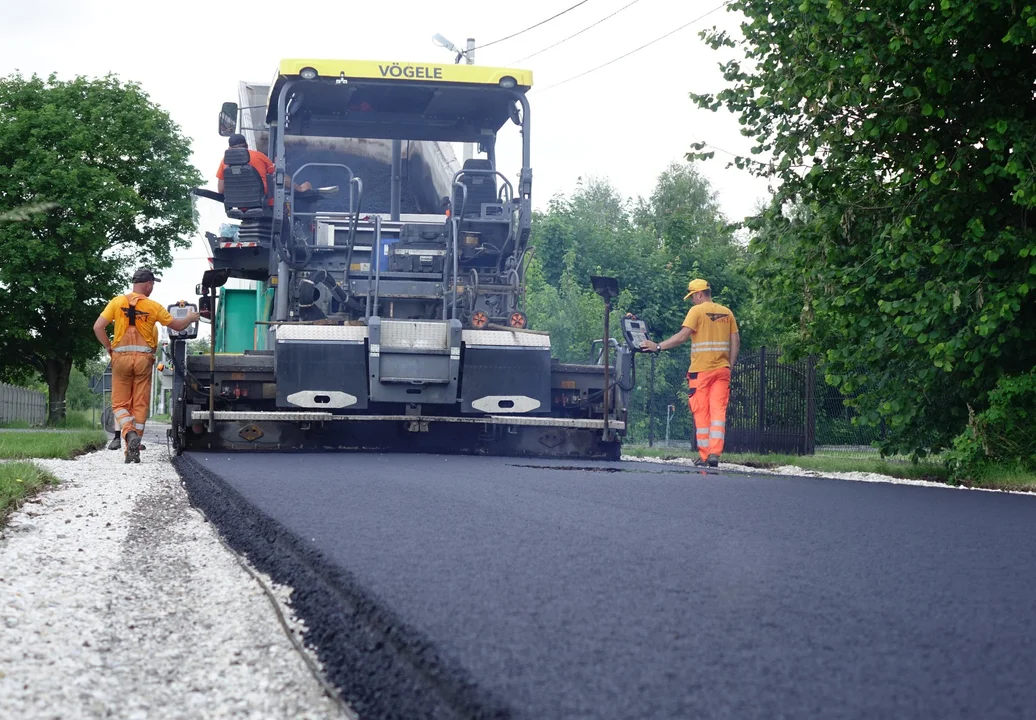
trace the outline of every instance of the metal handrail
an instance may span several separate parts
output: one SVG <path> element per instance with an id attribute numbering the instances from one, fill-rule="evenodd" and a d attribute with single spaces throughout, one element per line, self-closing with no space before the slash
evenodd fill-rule
<path id="1" fill-rule="evenodd" d="M 458 250 L 459 218 L 452 218 L 452 251 L 453 255 L 452 262 L 452 283 L 453 305 L 451 313 L 451 319 L 457 319 L 457 314 L 458 310 L 457 303 L 458 267 Z M 445 301 L 445 287 L 443 293 Z M 445 305 L 444 307 L 444 320 L 445 318 Z"/>
<path id="2" fill-rule="evenodd" d="M 372 315 L 377 317 L 378 311 L 380 284 L 380 279 L 381 247 L 382 243 L 381 232 L 381 219 L 380 215 L 374 215 L 375 229 L 375 247 L 376 253 L 372 256 L 371 261 L 372 265 L 376 263 L 373 304 L 373 310 Z"/>
<path id="3" fill-rule="evenodd" d="M 497 170 L 471 169 L 463 169 L 454 174 L 454 187 L 458 184 L 461 177 L 465 175 L 497 176 L 503 181 L 504 185 L 500 190 L 507 189 L 507 198 L 505 204 L 509 205 L 513 201 L 514 195 L 513 185 L 507 177 Z M 499 198 L 499 191 L 496 196 Z"/>
<path id="4" fill-rule="evenodd" d="M 310 167 L 336 167 L 345 169 L 349 175 L 350 196 L 349 199 L 349 211 L 353 212 L 353 192 L 352 181 L 357 177 L 350 167 L 346 165 L 337 163 L 306 163 L 297 169 L 294 173 L 289 198 L 289 222 L 293 216 L 314 216 L 320 214 L 316 212 L 310 213 L 298 213 L 294 212 L 295 184 L 294 179 L 297 179 L 303 170 Z"/>

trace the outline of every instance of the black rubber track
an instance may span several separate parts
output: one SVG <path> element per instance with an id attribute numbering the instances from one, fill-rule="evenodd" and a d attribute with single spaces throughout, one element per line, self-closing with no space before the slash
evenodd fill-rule
<path id="1" fill-rule="evenodd" d="M 192 497 L 261 570 L 297 589 L 293 601 L 333 681 L 363 717 L 681 718 L 1036 718 L 1036 497 L 813 479 L 739 476 L 632 463 L 558 463 L 500 458 L 345 454 L 261 455 L 198 453 L 177 460 Z"/>

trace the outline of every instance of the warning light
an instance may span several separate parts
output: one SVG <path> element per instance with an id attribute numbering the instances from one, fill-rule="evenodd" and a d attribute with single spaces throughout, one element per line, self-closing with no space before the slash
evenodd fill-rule
<path id="1" fill-rule="evenodd" d="M 484 311 L 475 311 L 471 317 L 471 325 L 475 328 L 483 328 L 489 323 L 489 317 Z"/>
<path id="2" fill-rule="evenodd" d="M 514 328 L 523 329 L 527 326 L 527 318 L 525 314 L 521 312 L 513 312 L 509 318 L 509 325 Z"/>

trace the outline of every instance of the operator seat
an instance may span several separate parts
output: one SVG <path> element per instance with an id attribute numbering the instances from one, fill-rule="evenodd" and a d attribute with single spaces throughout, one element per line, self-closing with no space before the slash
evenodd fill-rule
<path id="1" fill-rule="evenodd" d="M 248 219 L 272 216 L 272 208 L 268 202 L 268 196 L 264 186 L 264 180 L 256 169 L 249 164 L 250 156 L 247 148 L 228 148 L 224 155 L 224 205 L 227 216 L 236 219 Z"/>
<path id="2" fill-rule="evenodd" d="M 495 169 L 489 159 L 473 158 L 465 161 L 463 165 L 463 172 L 458 181 L 467 188 L 467 200 L 463 211 L 464 217 L 480 217 L 482 213 L 482 204 L 487 203 L 492 204 L 498 202 L 497 195 L 497 176 L 491 172 Z M 453 209 L 459 213 L 464 200 L 463 196 L 459 190 L 455 190 Z M 467 171 L 476 171 L 471 174 Z"/>

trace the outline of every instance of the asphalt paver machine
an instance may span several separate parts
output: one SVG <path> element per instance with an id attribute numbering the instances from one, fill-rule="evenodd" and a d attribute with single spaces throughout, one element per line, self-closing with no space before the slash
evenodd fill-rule
<path id="1" fill-rule="evenodd" d="M 532 257 L 530 72 L 477 66 L 329 60 L 284 60 L 271 85 L 240 83 L 237 103 L 225 103 L 220 113 L 220 135 L 241 134 L 273 160 L 277 170 L 262 179 L 243 149 L 226 150 L 223 193 L 195 189 L 194 194 L 222 203 L 230 222 L 208 237 L 212 263 L 198 287 L 199 305 L 212 324 L 212 353 L 188 354 L 186 338 L 173 337 L 169 350 L 175 367 L 171 439 L 175 450 L 367 450 L 445 452 L 611 459 L 618 458 L 633 370 L 631 347 L 610 341 L 588 365 L 560 363 L 552 357 L 549 335 L 527 327 L 524 276 Z M 498 136 L 520 156 L 520 170 L 510 178 L 498 166 Z M 229 280 L 247 281 L 250 312 L 234 313 Z M 471 158 L 458 162 L 453 144 L 468 144 Z"/>

